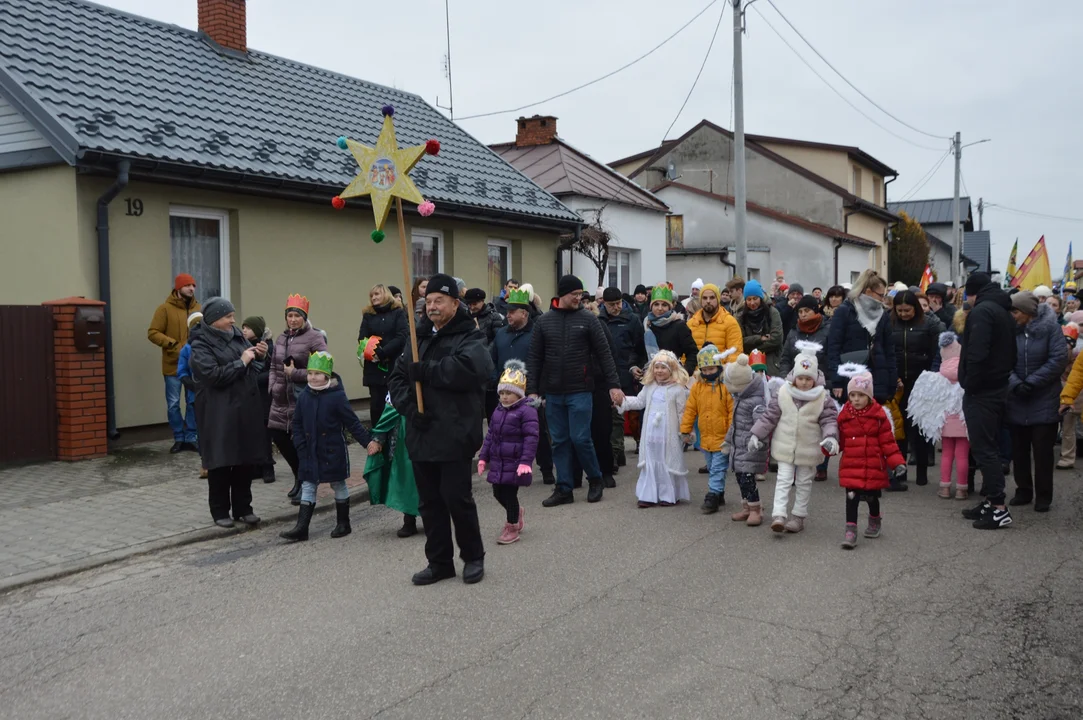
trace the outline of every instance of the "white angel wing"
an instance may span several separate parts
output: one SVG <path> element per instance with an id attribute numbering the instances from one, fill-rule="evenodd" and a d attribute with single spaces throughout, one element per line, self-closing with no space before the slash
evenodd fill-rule
<path id="1" fill-rule="evenodd" d="M 914 386 L 910 396 L 907 411 L 909 418 L 924 436 L 934 442 L 939 442 L 947 414 L 962 413 L 962 389 L 939 373 L 925 371 L 919 377 Z"/>

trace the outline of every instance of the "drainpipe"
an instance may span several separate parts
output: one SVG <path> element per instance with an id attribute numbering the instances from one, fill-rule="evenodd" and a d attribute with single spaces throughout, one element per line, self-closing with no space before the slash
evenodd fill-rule
<path id="1" fill-rule="evenodd" d="M 97 236 L 99 299 L 105 303 L 104 319 L 105 331 L 105 371 L 106 395 L 107 435 L 109 439 L 116 439 L 119 435 L 116 425 L 114 379 L 113 366 L 113 348 L 111 328 L 111 291 L 109 249 L 109 219 L 108 208 L 113 199 L 129 184 L 130 161 L 122 160 L 117 165 L 117 175 L 115 181 L 97 201 Z"/>
<path id="2" fill-rule="evenodd" d="M 834 285 L 839 286 L 839 251 L 843 243 L 841 239 L 836 238 L 834 248 Z"/>
<path id="3" fill-rule="evenodd" d="M 722 264 L 730 268 L 731 270 L 731 279 L 737 276 L 736 264 L 728 261 L 729 254 L 727 250 L 720 253 L 719 258 Z"/>

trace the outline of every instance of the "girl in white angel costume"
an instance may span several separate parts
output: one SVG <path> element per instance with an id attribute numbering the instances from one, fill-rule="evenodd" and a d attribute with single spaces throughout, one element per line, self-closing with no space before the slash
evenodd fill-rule
<path id="1" fill-rule="evenodd" d="M 689 501 L 690 497 L 680 435 L 680 424 L 689 394 L 688 388 L 689 376 L 674 354 L 663 349 L 653 356 L 649 362 L 643 380 L 643 388 L 637 397 L 626 397 L 620 409 L 622 413 L 631 410 L 643 410 L 642 429 L 638 467 L 640 471 L 636 492 L 639 508 L 648 508 L 656 505 L 671 506 L 682 500 Z"/>
<path id="2" fill-rule="evenodd" d="M 942 441 L 941 477 L 938 496 L 945 499 L 951 499 L 951 472 L 954 459 L 955 475 L 955 499 L 964 500 L 968 498 L 969 444 L 962 408 L 964 392 L 958 381 L 958 367 L 961 348 L 956 333 L 949 331 L 941 334 L 939 340 L 941 363 L 940 372 L 925 371 L 920 375 L 913 388 L 907 411 L 916 428 L 928 439 L 933 442 Z"/>

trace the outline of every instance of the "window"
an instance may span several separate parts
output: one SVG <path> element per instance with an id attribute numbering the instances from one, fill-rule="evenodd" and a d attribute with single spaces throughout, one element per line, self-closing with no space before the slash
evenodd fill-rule
<path id="1" fill-rule="evenodd" d="M 850 281 L 851 285 L 856 283 L 861 273 L 858 271 L 851 271 L 850 276 Z"/>
<path id="2" fill-rule="evenodd" d="M 861 174 L 861 169 L 855 165 L 853 168 L 853 187 L 852 191 L 854 195 L 861 196 L 861 183 L 862 179 Z"/>
<path id="3" fill-rule="evenodd" d="M 438 231 L 415 229 L 412 232 L 412 256 L 413 280 L 420 278 L 428 278 L 435 274 L 443 271 L 443 235 Z"/>
<path id="4" fill-rule="evenodd" d="M 630 293 L 632 289 L 631 280 L 631 250 L 610 249 L 607 272 L 607 287 L 616 287 L 625 293 Z"/>
<path id="5" fill-rule="evenodd" d="M 760 269 L 748 267 L 748 272 L 749 278 L 748 276 L 747 280 L 760 280 Z"/>
<path id="6" fill-rule="evenodd" d="M 872 179 L 873 187 L 873 200 L 874 204 L 879 205 L 881 204 L 881 195 L 882 179 L 874 176 Z"/>
<path id="7" fill-rule="evenodd" d="M 172 274 L 188 273 L 196 279 L 196 299 L 202 303 L 213 296 L 229 297 L 229 218 L 228 211 L 175 206 L 170 208 L 170 229 Z"/>
<path id="8" fill-rule="evenodd" d="M 511 241 L 489 239 L 488 244 L 488 282 L 487 297 L 491 300 L 497 298 L 505 285 L 511 277 L 512 251 Z"/>

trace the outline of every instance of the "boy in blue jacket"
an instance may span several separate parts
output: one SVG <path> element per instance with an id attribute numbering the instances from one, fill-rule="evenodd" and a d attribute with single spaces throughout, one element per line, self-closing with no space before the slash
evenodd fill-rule
<path id="1" fill-rule="evenodd" d="M 187 413 L 198 428 L 197 419 L 195 415 L 195 384 L 190 365 L 191 345 L 193 339 L 198 335 L 200 322 L 203 316 L 201 312 L 197 311 L 190 314 L 187 320 L 189 332 L 188 340 L 179 353 L 177 368 L 177 377 L 185 388 Z M 201 467 L 200 478 L 207 478 L 208 474 L 207 470 Z M 199 450 L 198 441 L 195 450 Z M 198 437 L 198 429 L 196 431 Z"/>
<path id="2" fill-rule="evenodd" d="M 359 443 L 366 446 L 369 456 L 378 453 L 383 449 L 363 426 L 350 406 L 340 380 L 333 372 L 333 358 L 329 352 L 322 351 L 311 354 L 308 363 L 308 384 L 298 398 L 292 421 L 292 438 L 298 454 L 298 478 L 302 484 L 300 509 L 296 526 L 291 530 L 280 533 L 280 537 L 292 541 L 308 540 L 309 525 L 315 507 L 317 484 L 323 482 L 329 483 L 333 489 L 336 503 L 337 523 L 331 534 L 331 538 L 339 538 L 352 533 L 349 518 L 349 492 L 345 482 L 350 473 L 345 434 L 347 429 Z"/>

